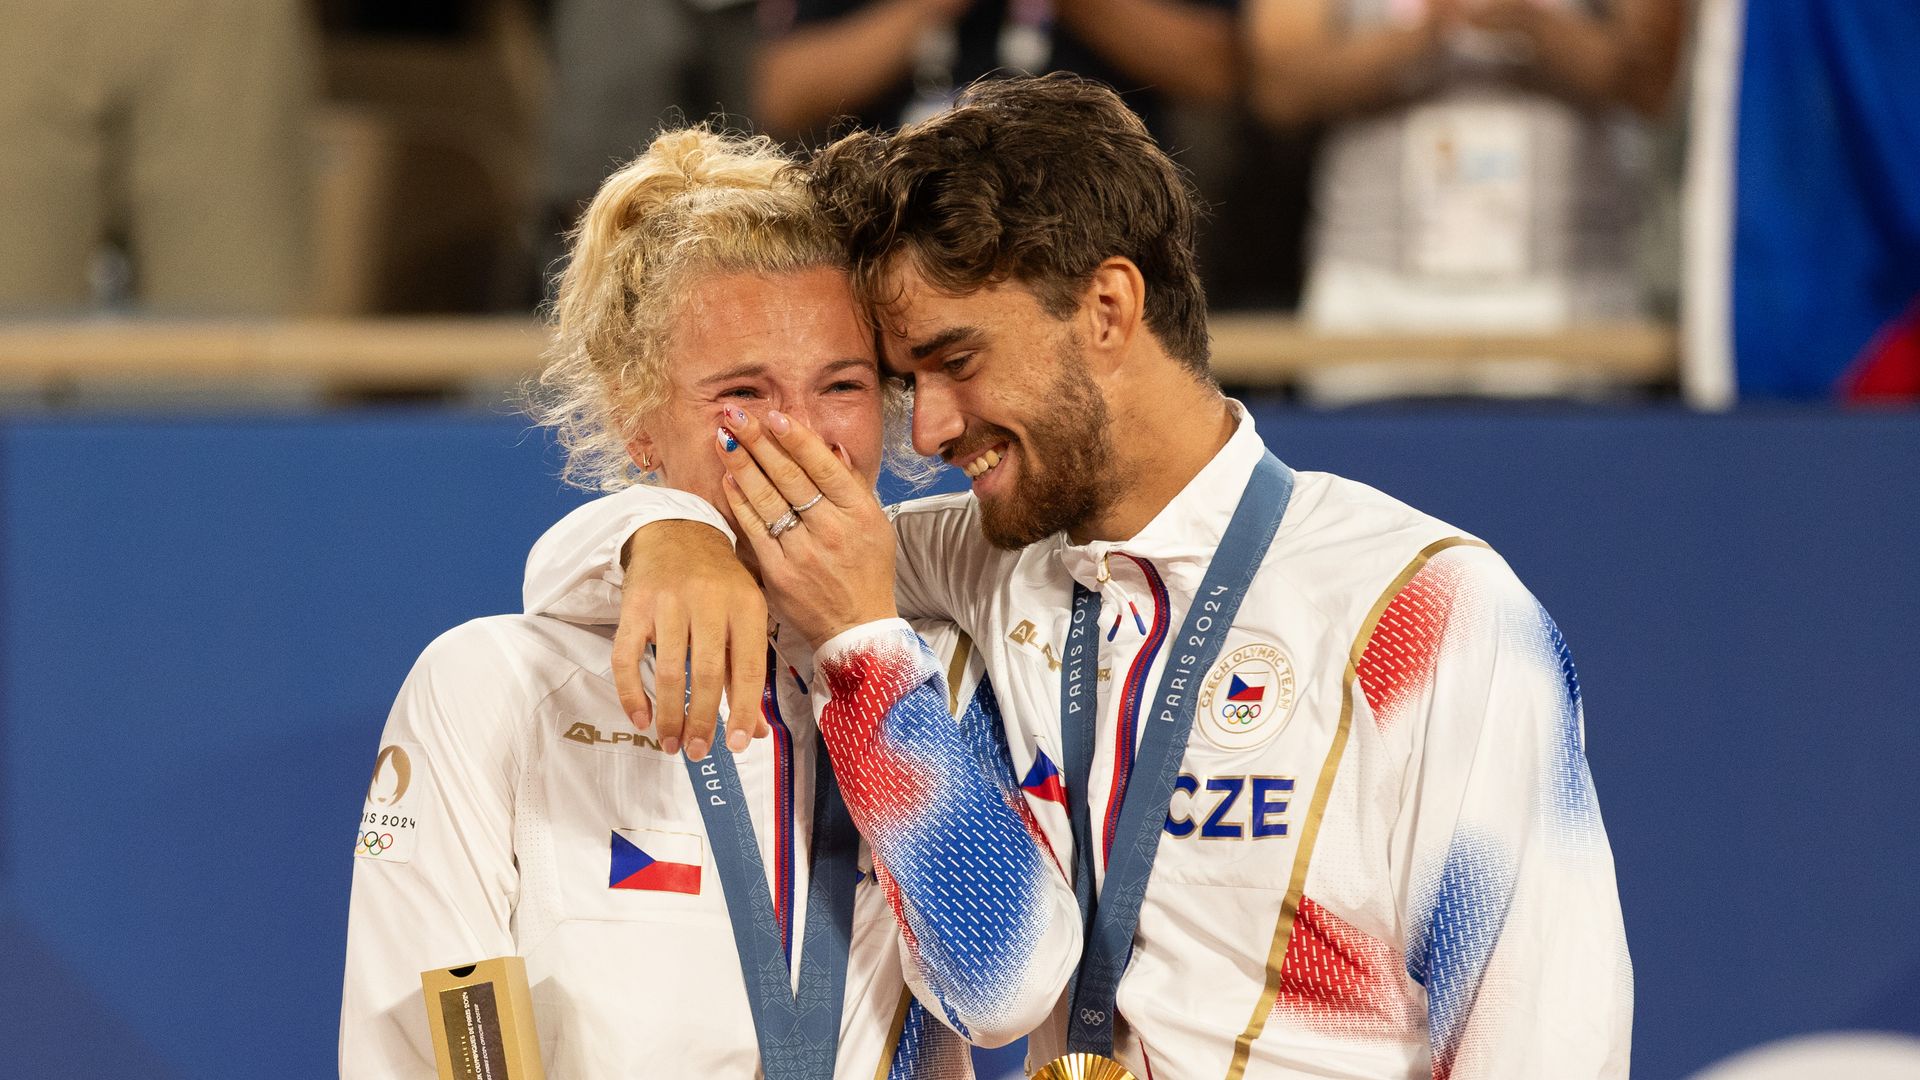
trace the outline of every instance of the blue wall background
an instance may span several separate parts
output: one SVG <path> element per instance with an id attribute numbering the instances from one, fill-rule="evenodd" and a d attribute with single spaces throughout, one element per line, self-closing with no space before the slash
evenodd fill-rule
<path id="1" fill-rule="evenodd" d="M 540 434 L 501 416 L 400 411 L 293 418 L 186 420 L 98 419 L 0 422 L 0 1017 L 7 1076 L 185 1078 L 331 1075 L 353 827 L 385 710 L 417 651 L 441 630 L 473 616 L 516 609 L 523 553 L 541 530 L 582 498 L 556 484 L 557 459 Z M 1592 763 L 1615 850 L 1637 971 L 1636 1076 L 1675 1078 L 1754 1043 L 1797 1032 L 1864 1027 L 1920 1032 L 1920 815 L 1914 808 L 1920 753 L 1915 625 L 1920 618 L 1920 416 L 1750 412 L 1711 418 L 1672 412 L 1454 412 L 1311 414 L 1261 407 L 1260 429 L 1288 463 L 1361 478 L 1482 535 L 1500 548 L 1556 615 L 1582 667 Z"/>

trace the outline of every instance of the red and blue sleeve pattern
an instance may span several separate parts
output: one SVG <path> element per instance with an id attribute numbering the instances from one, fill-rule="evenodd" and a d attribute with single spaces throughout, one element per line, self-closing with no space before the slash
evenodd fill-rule
<path id="1" fill-rule="evenodd" d="M 821 647 L 815 664 L 830 696 L 821 710 L 820 728 L 851 815 L 872 849 L 876 881 L 888 900 L 905 944 L 907 980 L 924 1003 L 958 1033 L 981 1045 L 997 1045 L 1019 1037 L 1045 1019 L 1077 958 L 1078 930 L 1063 921 L 1057 870 L 1031 822 L 1007 795 L 1016 788 L 1004 755 L 989 740 L 998 734 L 998 710 L 985 680 L 960 719 L 951 714 L 946 683 L 932 651 L 903 620 L 888 620 L 849 630 Z"/>
<path id="2" fill-rule="evenodd" d="M 1375 723 L 1384 731 L 1407 724 L 1417 727 L 1418 797 L 1402 814 L 1410 822 L 1411 858 L 1407 870 L 1405 971 L 1425 992 L 1434 1080 L 1520 1076 L 1625 1077 L 1630 1039 L 1631 975 L 1610 851 L 1585 755 L 1582 699 L 1569 648 L 1552 619 L 1491 550 L 1463 545 L 1443 552 L 1421 567 L 1385 611 L 1358 671 Z"/>

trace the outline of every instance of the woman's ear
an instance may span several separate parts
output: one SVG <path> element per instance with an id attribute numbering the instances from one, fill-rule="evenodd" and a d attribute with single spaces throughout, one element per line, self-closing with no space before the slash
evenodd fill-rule
<path id="1" fill-rule="evenodd" d="M 638 431 L 627 441 L 627 450 L 630 458 L 638 469 L 644 474 L 658 473 L 662 463 L 655 457 L 655 444 L 650 434 L 644 431 Z"/>

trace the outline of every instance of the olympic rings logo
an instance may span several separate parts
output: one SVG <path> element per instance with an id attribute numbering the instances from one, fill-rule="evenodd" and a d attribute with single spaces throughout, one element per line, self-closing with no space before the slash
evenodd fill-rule
<path id="1" fill-rule="evenodd" d="M 363 851 L 377 856 L 394 845 L 394 836 L 390 833 L 378 833 L 369 830 L 359 837 L 356 847 L 356 853 Z"/>
<path id="2" fill-rule="evenodd" d="M 1227 703 L 1221 707 L 1221 715 L 1224 722 L 1238 726 L 1244 726 L 1258 719 L 1262 711 L 1262 705 L 1258 703 Z"/>

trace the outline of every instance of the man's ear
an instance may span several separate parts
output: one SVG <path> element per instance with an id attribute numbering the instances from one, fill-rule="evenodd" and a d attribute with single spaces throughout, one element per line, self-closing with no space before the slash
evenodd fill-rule
<path id="1" fill-rule="evenodd" d="M 1127 258 L 1116 256 L 1105 260 L 1095 269 L 1082 297 L 1087 359 L 1103 369 L 1115 369 L 1123 362 L 1141 329 L 1144 316 L 1145 288 L 1143 276 L 1137 266 Z"/>

